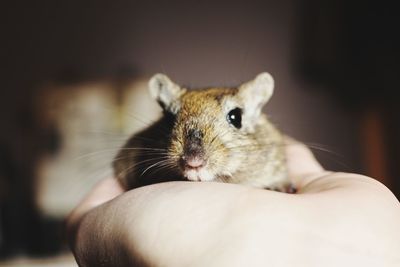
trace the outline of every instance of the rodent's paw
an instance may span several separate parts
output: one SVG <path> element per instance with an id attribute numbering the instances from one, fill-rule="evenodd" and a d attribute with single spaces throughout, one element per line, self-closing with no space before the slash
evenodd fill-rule
<path id="1" fill-rule="evenodd" d="M 291 183 L 289 184 L 274 186 L 266 187 L 263 189 L 270 190 L 280 192 L 291 194 L 295 194 L 297 192 L 297 188 Z"/>
<path id="2" fill-rule="evenodd" d="M 291 194 L 296 194 L 297 192 L 297 188 L 292 184 L 288 184 L 290 185 L 286 186 L 286 191 L 284 192 Z"/>

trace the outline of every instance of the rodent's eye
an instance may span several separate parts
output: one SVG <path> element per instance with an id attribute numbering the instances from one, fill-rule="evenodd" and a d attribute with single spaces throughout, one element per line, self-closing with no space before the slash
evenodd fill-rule
<path id="1" fill-rule="evenodd" d="M 241 123 L 242 119 L 242 109 L 238 108 L 235 108 L 228 113 L 227 117 L 227 121 L 231 124 L 238 129 L 240 129 L 242 125 Z"/>

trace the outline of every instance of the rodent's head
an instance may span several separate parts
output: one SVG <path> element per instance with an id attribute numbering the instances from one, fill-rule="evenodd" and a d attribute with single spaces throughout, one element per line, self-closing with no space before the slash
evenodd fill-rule
<path id="1" fill-rule="evenodd" d="M 209 181 L 226 177 L 231 177 L 245 161 L 244 157 L 249 149 L 245 147 L 252 145 L 256 129 L 261 119 L 261 109 L 270 98 L 273 92 L 274 82 L 270 74 L 261 72 L 254 80 L 247 82 L 236 88 L 212 88 L 189 91 L 172 82 L 166 75 L 157 74 L 152 77 L 149 82 L 150 93 L 158 102 L 165 111 L 175 117 L 175 121 L 168 150 L 168 155 L 180 168 L 184 177 L 194 181 Z"/>

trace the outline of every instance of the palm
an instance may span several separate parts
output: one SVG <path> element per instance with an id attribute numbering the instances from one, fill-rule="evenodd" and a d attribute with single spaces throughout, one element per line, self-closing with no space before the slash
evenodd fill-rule
<path id="1" fill-rule="evenodd" d="M 93 192 L 70 217 L 70 225 L 75 226 L 86 211 L 91 210 L 83 219 L 78 228 L 78 238 L 73 245 L 78 260 L 83 263 L 90 263 L 94 266 L 106 260 L 113 266 L 127 265 L 134 262 L 157 266 L 230 266 L 327 266 L 398 266 L 400 259 L 397 253 L 400 249 L 400 235 L 398 228 L 400 221 L 400 206 L 390 191 L 373 179 L 355 174 L 326 172 L 314 159 L 311 153 L 302 145 L 289 140 L 287 148 L 289 172 L 300 193 L 294 195 L 287 194 L 229 184 L 176 182 L 152 185 L 127 192 L 94 209 L 93 207 L 121 193 L 113 179 L 106 181 Z M 104 190 L 110 193 L 110 186 L 115 190 L 106 197 Z"/>

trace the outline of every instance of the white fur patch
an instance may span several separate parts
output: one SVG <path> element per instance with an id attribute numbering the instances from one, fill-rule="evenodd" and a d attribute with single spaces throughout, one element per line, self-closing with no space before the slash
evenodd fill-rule
<path id="1" fill-rule="evenodd" d="M 193 181 L 210 181 L 214 180 L 215 176 L 209 171 L 206 168 L 202 167 L 204 168 L 186 170 L 184 171 L 184 175 L 188 180 Z"/>

